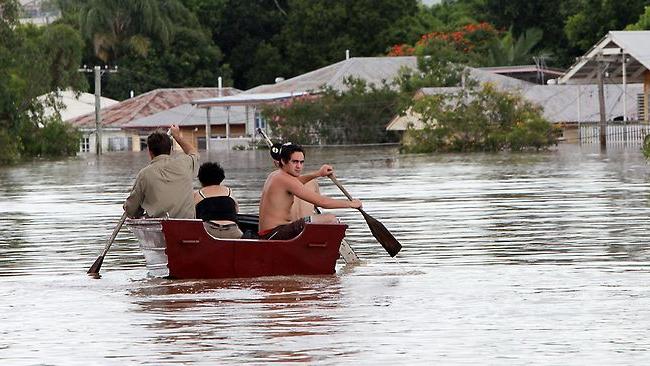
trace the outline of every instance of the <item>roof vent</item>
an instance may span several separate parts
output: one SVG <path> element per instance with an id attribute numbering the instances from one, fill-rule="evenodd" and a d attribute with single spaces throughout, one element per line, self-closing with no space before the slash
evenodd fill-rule
<path id="1" fill-rule="evenodd" d="M 285 80 L 285 78 L 283 77 L 276 77 L 274 81 L 275 83 L 279 83 Z"/>

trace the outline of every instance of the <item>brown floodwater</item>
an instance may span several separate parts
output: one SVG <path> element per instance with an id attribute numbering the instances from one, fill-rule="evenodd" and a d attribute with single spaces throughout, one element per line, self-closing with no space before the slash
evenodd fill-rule
<path id="1" fill-rule="evenodd" d="M 100 253 L 120 217 L 122 203 L 138 170 L 148 162 L 146 153 L 115 153 L 56 161 L 38 161 L 0 170 L 0 365 L 121 365 L 283 363 L 334 364 L 604 364 L 646 364 L 650 359 L 650 217 L 650 169 L 636 146 L 612 148 L 602 154 L 597 147 L 564 145 L 553 151 L 534 153 L 399 155 L 395 148 L 327 148 L 307 150 L 307 168 L 314 169 L 324 162 L 333 164 L 342 183 L 352 195 L 363 200 L 365 210 L 386 225 L 404 246 L 397 258 L 390 258 L 371 235 L 360 213 L 352 210 L 332 210 L 349 225 L 348 240 L 364 262 L 355 266 L 338 263 L 336 275 L 192 281 L 174 281 L 148 277 L 135 237 L 126 228 L 119 234 L 102 267 L 102 278 L 92 279 L 84 273 Z M 243 212 L 255 213 L 264 176 L 273 168 L 265 151 L 234 151 L 210 155 L 227 169 L 226 183 L 234 188 Z M 344 198 L 332 182 L 321 180 L 323 193 Z"/>

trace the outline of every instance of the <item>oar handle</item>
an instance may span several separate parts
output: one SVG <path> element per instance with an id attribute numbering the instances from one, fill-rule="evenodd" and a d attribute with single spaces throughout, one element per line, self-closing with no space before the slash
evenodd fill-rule
<path id="1" fill-rule="evenodd" d="M 328 175 L 328 176 L 333 182 L 343 193 L 351 202 L 353 200 L 352 196 L 348 193 L 346 189 L 344 188 L 333 174 Z"/>
<path id="2" fill-rule="evenodd" d="M 112 233 L 110 238 L 109 239 L 102 255 L 106 255 L 109 249 L 119 232 L 125 221 L 127 217 L 127 215 L 126 210 L 122 215 L 119 222 L 118 223 Z"/>
<path id="3" fill-rule="evenodd" d="M 257 133 L 261 135 L 265 140 L 268 146 L 271 147 L 273 144 L 269 137 L 266 134 L 261 128 L 257 128 Z"/>

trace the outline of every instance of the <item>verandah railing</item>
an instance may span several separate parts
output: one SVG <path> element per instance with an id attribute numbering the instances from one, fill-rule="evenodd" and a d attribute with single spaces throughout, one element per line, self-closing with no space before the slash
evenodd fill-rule
<path id="1" fill-rule="evenodd" d="M 619 121 L 609 121 L 606 127 L 606 138 L 608 144 L 642 144 L 644 139 L 650 132 L 650 124 L 637 121 L 629 121 L 625 122 Z M 582 122 L 578 124 L 578 139 L 582 144 L 600 143 L 600 129 L 599 122 Z"/>

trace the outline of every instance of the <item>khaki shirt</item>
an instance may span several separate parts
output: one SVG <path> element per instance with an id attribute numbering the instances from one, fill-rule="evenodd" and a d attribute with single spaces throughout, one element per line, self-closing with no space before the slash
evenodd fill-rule
<path id="1" fill-rule="evenodd" d="M 125 203 L 125 209 L 129 217 L 137 216 L 141 208 L 145 210 L 149 217 L 164 217 L 168 214 L 172 218 L 195 218 L 195 207 L 193 197 L 193 178 L 197 176 L 198 168 L 198 154 L 187 155 L 182 153 L 173 155 L 162 154 L 152 159 L 149 165 L 140 170 L 132 190 Z"/>

